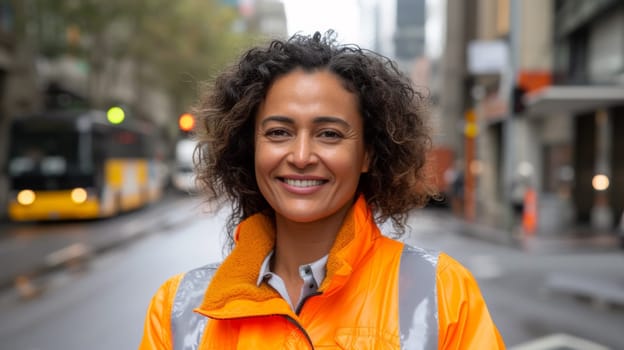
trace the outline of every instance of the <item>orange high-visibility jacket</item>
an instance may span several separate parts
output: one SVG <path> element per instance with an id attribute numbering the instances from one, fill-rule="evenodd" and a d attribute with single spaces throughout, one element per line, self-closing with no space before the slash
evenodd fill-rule
<path id="1" fill-rule="evenodd" d="M 346 218 L 328 257 L 326 278 L 319 287 L 318 294 L 309 297 L 297 312 L 293 311 L 285 300 L 266 283 L 256 284 L 262 261 L 274 246 L 274 231 L 271 221 L 263 215 L 252 216 L 238 226 L 236 247 L 220 266 L 208 266 L 171 278 L 157 291 L 149 307 L 140 349 L 352 349 L 505 349 L 504 343 L 490 316 L 475 280 L 465 268 L 447 255 L 411 247 L 381 235 L 364 198 L 360 197 Z"/>

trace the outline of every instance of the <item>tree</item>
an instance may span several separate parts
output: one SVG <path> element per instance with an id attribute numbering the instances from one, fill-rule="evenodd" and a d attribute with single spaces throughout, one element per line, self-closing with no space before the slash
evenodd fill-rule
<path id="1" fill-rule="evenodd" d="M 108 93 L 113 81 L 122 74 L 122 64 L 132 61 L 134 88 L 139 104 L 145 88 L 160 87 L 170 95 L 178 109 L 183 109 L 195 99 L 198 82 L 208 79 L 244 46 L 252 40 L 249 35 L 233 30 L 238 14 L 234 8 L 223 5 L 216 0 L 109 0 L 105 1 L 95 0 L 24 0 L 31 2 L 34 17 L 30 20 L 39 28 L 37 33 L 40 53 L 48 57 L 70 55 L 84 61 L 88 71 L 88 94 L 94 106 L 101 107 L 111 102 Z M 134 107 L 140 110 L 140 105 Z"/>

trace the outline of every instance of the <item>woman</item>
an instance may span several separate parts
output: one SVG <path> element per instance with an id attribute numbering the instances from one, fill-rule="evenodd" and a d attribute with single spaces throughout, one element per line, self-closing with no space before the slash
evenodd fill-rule
<path id="1" fill-rule="evenodd" d="M 390 60 L 357 47 L 337 45 L 331 32 L 322 37 L 318 32 L 311 37 L 297 35 L 286 41 L 273 41 L 269 46 L 250 49 L 236 65 L 218 76 L 200 111 L 198 179 L 212 201 L 228 200 L 233 210 L 228 222 L 232 250 L 222 264 L 203 267 L 170 279 L 156 292 L 148 312 L 141 349 L 500 349 L 505 348 L 471 273 L 447 255 L 407 246 L 381 234 L 376 222 L 391 221 L 398 234 L 404 232 L 406 216 L 411 209 L 422 206 L 433 192 L 428 185 L 424 164 L 430 141 L 424 119 L 424 101 Z"/>

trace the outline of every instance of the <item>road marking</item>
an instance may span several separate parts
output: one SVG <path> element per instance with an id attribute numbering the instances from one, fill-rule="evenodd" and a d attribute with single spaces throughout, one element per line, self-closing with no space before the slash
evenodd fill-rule
<path id="1" fill-rule="evenodd" d="M 562 333 L 556 333 L 522 344 L 509 348 L 509 350 L 555 350 L 559 349 L 580 350 L 609 350 L 609 348 L 594 342 Z"/>
<path id="2" fill-rule="evenodd" d="M 91 254 L 91 248 L 86 245 L 82 243 L 75 243 L 68 246 L 47 255 L 45 258 L 46 265 L 50 267 L 54 267 L 73 260 L 77 260 L 86 258 L 87 256 Z"/>

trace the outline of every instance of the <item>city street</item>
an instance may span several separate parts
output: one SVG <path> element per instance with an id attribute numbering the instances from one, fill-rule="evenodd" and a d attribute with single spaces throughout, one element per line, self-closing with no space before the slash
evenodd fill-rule
<path id="1" fill-rule="evenodd" d="M 440 276 L 439 317 L 418 317 L 433 304 L 426 298 L 412 318 L 425 324 L 401 339 L 406 343 L 428 344 L 422 329 L 453 329 L 441 342 L 457 348 L 488 348 L 492 328 L 466 300 L 481 293 L 509 350 L 624 350 L 624 0 L 479 0 L 457 1 L 411 0 L 261 0 L 171 1 L 163 11 L 163 1 L 0 1 L 0 350 L 136 349 L 141 339 L 146 312 L 152 296 L 168 278 L 223 259 L 227 254 L 225 225 L 229 207 L 217 212 L 193 193 L 199 188 L 234 194 L 241 212 L 253 212 L 266 202 L 286 220 L 275 222 L 280 248 L 270 267 L 281 275 L 287 295 L 297 300 L 298 264 L 342 247 L 334 237 L 342 209 L 331 209 L 357 192 L 374 201 L 382 217 L 405 214 L 434 192 L 442 195 L 409 215 L 405 235 L 393 237 L 391 222 L 380 225 L 383 233 L 414 246 L 450 255 L 472 272 L 480 288 Z M 351 342 L 357 347 L 369 338 L 388 338 L 383 312 L 363 312 L 351 318 L 344 310 L 364 311 L 353 301 L 363 300 L 379 308 L 390 305 L 384 278 L 373 289 L 357 276 L 337 298 L 325 293 L 332 306 L 305 304 L 300 318 L 316 344 Z M 393 254 L 370 254 L 361 258 L 374 274 L 388 271 Z M 242 330 L 259 324 L 258 314 L 236 313 Z M 256 337 L 232 343 L 267 344 L 266 330 L 278 329 L 263 324 Z M 213 337 L 233 338 L 224 326 Z M 254 230 L 250 247 L 262 244 Z M 413 299 L 414 288 L 397 288 Z M 370 271 L 355 268 L 361 277 Z"/>
<path id="2" fill-rule="evenodd" d="M 0 341 L 3 349 L 135 349 L 140 340 L 145 312 L 151 296 L 162 282 L 172 275 L 222 259 L 222 236 L 223 215 L 211 216 L 204 212 L 199 201 L 181 196 L 167 196 L 163 203 L 108 221 L 8 226 L 0 238 L 0 249 L 5 277 L 18 269 L 19 264 L 6 262 L 7 252 L 13 252 L 13 258 L 34 268 L 38 260 L 31 256 L 23 256 L 27 245 L 34 247 L 31 253 L 45 253 L 49 264 L 50 256 L 68 246 L 74 246 L 78 240 L 89 253 L 55 268 L 44 268 L 20 289 L 5 286 L 0 292 Z M 427 209 L 410 216 L 411 231 L 403 239 L 408 243 L 447 252 L 468 267 L 478 279 L 492 314 L 509 348 L 553 333 L 564 333 L 595 342 L 612 349 L 624 349 L 624 338 L 620 335 L 624 324 L 624 307 L 568 293 L 559 288 L 568 280 L 623 283 L 624 254 L 615 248 L 591 249 L 527 249 L 495 243 L 465 234 L 467 226 L 441 209 Z M 102 235 L 116 236 L 117 244 L 105 241 Z M 34 292 L 24 294 L 29 287 Z M 566 349 L 578 349 L 570 345 Z"/>

